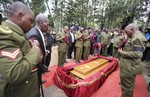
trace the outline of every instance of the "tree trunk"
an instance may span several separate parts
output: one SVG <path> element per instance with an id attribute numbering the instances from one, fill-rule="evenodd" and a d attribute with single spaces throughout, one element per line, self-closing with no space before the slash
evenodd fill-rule
<path id="1" fill-rule="evenodd" d="M 51 14 L 50 9 L 48 4 L 48 0 L 45 1 L 48 9 L 48 11 L 51 17 Z"/>
<path id="2" fill-rule="evenodd" d="M 148 14 L 148 18 L 146 23 L 146 27 L 148 27 L 150 24 L 150 11 Z"/>

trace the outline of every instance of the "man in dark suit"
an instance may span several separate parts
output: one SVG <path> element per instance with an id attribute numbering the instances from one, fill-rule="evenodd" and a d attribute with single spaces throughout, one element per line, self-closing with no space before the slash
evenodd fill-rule
<path id="1" fill-rule="evenodd" d="M 67 59 L 71 59 L 72 58 L 71 54 L 72 56 L 73 49 L 75 45 L 75 38 L 74 33 L 74 29 L 75 28 L 71 27 L 70 32 L 68 34 L 69 45 L 67 57 L 69 58 Z"/>
<path id="2" fill-rule="evenodd" d="M 41 33 L 49 31 L 49 21 L 48 16 L 47 18 L 44 14 L 40 14 L 38 15 L 37 15 L 35 20 L 36 26 L 31 29 L 26 35 L 28 39 L 32 40 L 36 40 L 34 39 L 38 40 L 39 44 L 40 42 L 40 47 L 41 53 L 44 55 L 40 57 L 43 57 L 41 61 L 38 65 L 38 68 L 39 76 L 42 76 L 40 75 L 46 71 L 46 66 L 44 65 L 46 56 L 47 51 L 46 53 L 46 48 L 43 34 Z M 42 83 L 44 83 L 47 81 L 43 80 Z"/>
<path id="3" fill-rule="evenodd" d="M 46 50 L 50 51 L 49 52 L 48 54 L 47 52 L 46 61 L 45 59 L 45 64 L 47 68 L 46 67 L 46 72 L 49 72 L 48 68 L 50 64 L 51 56 L 52 48 L 51 50 L 53 42 L 53 38 L 51 34 L 50 35 L 50 31 L 43 33 L 46 44 Z"/>

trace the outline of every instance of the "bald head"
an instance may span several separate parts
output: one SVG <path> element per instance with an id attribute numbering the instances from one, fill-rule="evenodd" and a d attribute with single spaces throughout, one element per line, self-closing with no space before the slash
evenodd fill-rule
<path id="1" fill-rule="evenodd" d="M 69 30 L 69 27 L 68 26 L 64 26 L 63 29 L 66 34 Z"/>
<path id="2" fill-rule="evenodd" d="M 20 27 L 25 33 L 29 31 L 33 25 L 33 23 L 35 16 L 33 12 L 32 12 L 30 8 L 26 7 L 28 6 L 23 3 L 18 1 L 16 2 L 15 2 L 9 6 L 8 19 L 10 21 L 14 23 Z"/>
<path id="3" fill-rule="evenodd" d="M 138 26 L 137 25 L 132 23 L 133 24 L 130 24 L 125 27 L 125 31 L 128 37 L 132 37 L 132 35 L 138 31 Z"/>
<path id="4" fill-rule="evenodd" d="M 137 31 L 138 30 L 138 26 L 137 25 L 132 23 L 132 24 L 127 25 L 125 28 L 126 29 L 133 29 L 131 30 Z"/>
<path id="5" fill-rule="evenodd" d="M 49 20 L 47 16 L 43 14 L 38 14 L 40 15 L 37 15 L 35 19 L 36 25 L 38 25 L 42 22 L 49 22 Z"/>
<path id="6" fill-rule="evenodd" d="M 31 11 L 32 10 L 28 8 L 27 5 L 26 5 L 23 3 L 18 1 L 16 2 L 15 2 L 9 6 L 9 9 L 8 18 L 13 18 L 11 17 L 18 15 L 16 14 L 20 12 L 21 13 L 27 14 L 25 13 L 32 13 L 33 14 L 33 12 Z"/>

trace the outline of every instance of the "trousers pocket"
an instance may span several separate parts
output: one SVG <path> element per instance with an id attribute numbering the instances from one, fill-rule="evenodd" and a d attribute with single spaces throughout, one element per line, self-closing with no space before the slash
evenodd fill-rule
<path id="1" fill-rule="evenodd" d="M 144 68 L 143 67 L 141 64 L 132 64 L 132 68 L 131 69 L 134 75 L 141 74 L 142 74 Z"/>
<path id="2" fill-rule="evenodd" d="M 118 64 L 120 64 L 120 68 L 125 69 L 127 71 L 132 72 L 132 68 L 131 70 L 132 65 L 131 67 L 132 61 L 122 59 L 121 61 L 120 59 L 120 63 Z"/>

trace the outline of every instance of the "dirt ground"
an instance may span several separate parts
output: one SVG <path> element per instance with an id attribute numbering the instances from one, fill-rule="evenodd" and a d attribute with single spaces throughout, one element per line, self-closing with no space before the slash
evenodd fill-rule
<path id="1" fill-rule="evenodd" d="M 64 91 L 60 89 L 55 85 L 53 85 L 47 88 L 44 88 L 44 91 L 45 97 L 67 97 L 64 92 Z M 143 75 L 145 80 L 147 84 L 147 86 L 150 81 L 150 62 L 145 62 L 147 61 L 143 62 L 144 70 L 143 74 L 141 75 Z M 58 58 L 57 54 L 58 54 L 57 50 L 57 46 L 53 46 L 52 49 L 51 60 L 50 67 L 57 64 L 58 60 Z M 149 93 L 149 97 L 150 97 L 150 91 Z"/>

